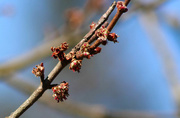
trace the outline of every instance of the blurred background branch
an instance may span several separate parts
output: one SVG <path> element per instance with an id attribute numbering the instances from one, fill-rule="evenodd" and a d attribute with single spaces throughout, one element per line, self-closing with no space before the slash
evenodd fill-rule
<path id="1" fill-rule="evenodd" d="M 67 101 L 60 104 L 62 105 L 57 105 L 57 103 L 55 102 L 48 102 L 53 100 L 51 92 L 47 92 L 40 98 L 39 102 L 48 106 L 49 107 L 54 109 L 58 111 L 62 111 L 66 113 L 71 114 L 78 116 L 81 116 L 89 118 L 107 118 L 105 117 L 112 118 L 151 118 L 155 118 L 162 117 L 167 118 L 172 115 L 171 114 L 167 114 L 151 113 L 135 111 L 113 111 L 109 110 L 105 107 L 102 105 L 91 105 L 79 102 L 71 101 Z M 25 81 L 24 81 L 17 76 L 15 75 L 8 77 L 7 81 L 6 82 L 10 85 L 16 89 L 17 89 L 25 94 L 30 95 L 36 88 L 36 86 L 30 84 Z"/>
<path id="2" fill-rule="evenodd" d="M 173 94 L 178 108 L 178 112 L 176 113 L 180 113 L 180 87 L 179 78 L 178 67 L 177 67 L 175 59 L 174 59 L 171 51 L 165 39 L 165 37 L 159 27 L 160 27 L 158 21 L 158 20 L 155 13 L 151 11 L 147 12 L 146 12 L 141 15 L 140 19 L 143 27 L 146 31 L 151 37 L 150 40 L 152 43 L 154 47 L 157 51 L 157 52 L 160 57 L 162 61 L 162 65 L 166 74 L 168 80 L 170 85 L 171 85 L 172 93 Z M 149 22 L 149 19 L 151 19 L 151 22 Z M 178 114 L 179 116 L 180 118 L 180 114 Z"/>

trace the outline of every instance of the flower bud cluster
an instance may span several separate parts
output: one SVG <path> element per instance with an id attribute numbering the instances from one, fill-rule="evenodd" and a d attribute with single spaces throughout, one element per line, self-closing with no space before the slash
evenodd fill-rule
<path id="1" fill-rule="evenodd" d="M 39 77 L 43 75 L 44 73 L 44 69 L 45 69 L 43 65 L 43 63 L 39 64 L 41 65 L 36 65 L 36 68 L 33 68 L 32 73 L 37 77 Z"/>
<path id="2" fill-rule="evenodd" d="M 101 47 L 96 47 L 92 52 L 92 54 L 97 54 L 101 52 Z"/>
<path id="3" fill-rule="evenodd" d="M 62 84 L 52 87 L 53 95 L 54 99 L 58 101 L 57 102 L 61 101 L 62 102 L 67 99 L 67 98 L 69 95 L 68 91 L 69 89 L 69 83 L 64 81 L 62 82 L 60 83 Z"/>
<path id="4" fill-rule="evenodd" d="M 109 32 L 106 28 L 102 26 L 101 28 L 96 31 L 96 35 L 98 36 L 98 40 L 100 40 L 102 44 L 102 45 L 106 45 L 107 43 L 107 37 L 109 33 Z"/>
<path id="5" fill-rule="evenodd" d="M 117 34 L 113 33 L 109 33 L 109 32 L 106 28 L 102 26 L 101 28 L 96 31 L 96 34 L 98 38 L 103 45 L 106 45 L 107 43 L 107 38 L 109 41 L 113 41 L 114 43 L 118 42 L 117 39 L 117 37 L 119 37 Z M 93 23 L 89 26 L 91 27 L 92 26 L 94 26 Z"/>
<path id="6" fill-rule="evenodd" d="M 91 48 L 91 47 L 88 42 L 85 42 L 81 47 L 79 51 L 76 52 L 76 58 L 79 59 L 83 59 L 84 57 L 88 59 L 91 59 L 89 58 L 96 54 L 101 52 L 101 47 L 96 47 L 95 49 Z"/>
<path id="7" fill-rule="evenodd" d="M 109 41 L 113 41 L 114 43 L 118 42 L 117 39 L 117 37 L 119 37 L 117 34 L 113 33 L 109 33 L 107 38 L 108 38 Z"/>
<path id="8" fill-rule="evenodd" d="M 81 53 L 82 58 L 83 57 L 87 57 L 86 58 L 90 59 L 91 55 L 90 54 L 90 46 L 88 42 L 85 42 L 81 47 L 79 52 L 77 53 Z"/>
<path id="9" fill-rule="evenodd" d="M 90 29 L 93 29 L 96 25 L 95 21 L 94 23 L 93 21 L 90 26 Z"/>
<path id="10" fill-rule="evenodd" d="M 124 3 L 123 1 L 118 1 L 116 6 L 119 11 L 126 12 L 128 11 L 128 9 Z"/>
<path id="11" fill-rule="evenodd" d="M 64 50 L 65 52 L 68 48 L 68 44 L 65 42 L 63 43 L 59 46 L 57 47 L 51 47 L 51 51 L 54 52 L 52 54 L 52 58 L 53 56 L 56 60 L 57 57 L 60 61 L 63 61 L 65 59 L 65 55 Z"/>
<path id="12" fill-rule="evenodd" d="M 82 64 L 82 60 L 79 60 L 73 59 L 70 64 L 70 65 L 69 69 L 75 71 L 73 72 L 77 71 L 80 72 L 80 71 Z"/>

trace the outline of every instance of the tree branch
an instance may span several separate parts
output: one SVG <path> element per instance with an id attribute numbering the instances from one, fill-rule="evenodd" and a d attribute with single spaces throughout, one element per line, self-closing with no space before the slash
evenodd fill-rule
<path id="1" fill-rule="evenodd" d="M 58 63 L 50 73 L 46 79 L 45 79 L 43 83 L 39 85 L 39 86 L 25 102 L 16 110 L 8 117 L 10 118 L 14 118 L 18 117 L 23 114 L 26 110 L 34 104 L 42 95 L 49 87 L 51 83 L 55 78 L 61 71 L 64 67 L 70 63 L 70 61 L 64 60 L 63 61 L 59 61 Z M 116 5 L 116 2 L 114 2 L 109 8 L 105 14 L 101 17 L 94 29 L 92 29 L 89 33 L 88 32 L 85 36 L 72 50 L 69 54 L 70 56 L 73 53 L 77 52 L 80 49 L 81 45 L 91 37 L 99 27 L 101 27 L 103 23 L 107 20 L 109 16 L 114 9 Z"/>

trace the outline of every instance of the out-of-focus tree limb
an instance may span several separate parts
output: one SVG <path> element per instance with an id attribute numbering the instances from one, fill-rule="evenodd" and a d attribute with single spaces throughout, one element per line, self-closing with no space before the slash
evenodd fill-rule
<path id="1" fill-rule="evenodd" d="M 7 62 L 0 64 L 0 76 L 4 76 L 8 75 L 17 70 L 24 68 L 28 66 L 36 61 L 40 60 L 50 55 L 51 54 L 51 50 L 49 50 L 51 46 L 55 46 L 59 45 L 62 40 L 66 40 L 65 36 L 51 41 L 46 42 L 24 54 L 16 57 L 12 59 L 7 61 Z"/>
<path id="2" fill-rule="evenodd" d="M 157 8 L 161 5 L 169 1 L 170 0 L 154 0 L 153 2 L 149 3 L 146 4 L 138 0 L 131 1 L 134 3 L 132 3 L 133 5 L 130 12 L 133 12 L 139 10 L 148 11 L 153 10 Z"/>
<path id="3" fill-rule="evenodd" d="M 131 4 L 132 4 L 132 5 L 129 10 L 128 12 L 128 16 L 127 14 L 126 16 L 122 18 L 122 20 L 126 20 L 131 18 L 133 15 L 133 14 L 138 12 L 139 11 L 153 11 L 157 9 L 157 8 L 163 4 L 164 4 L 170 1 L 171 0 L 154 0 L 153 2 L 149 3 L 146 4 L 141 1 L 137 0 L 133 0 Z"/>
<path id="4" fill-rule="evenodd" d="M 152 113 L 137 111 L 111 111 L 100 105 L 90 105 L 83 103 L 68 101 L 61 103 L 61 105 L 58 105 L 54 100 L 51 93 L 49 92 L 47 92 L 39 99 L 40 103 L 44 104 L 58 111 L 62 111 L 69 114 L 86 117 L 89 118 L 128 118 L 160 118 L 160 117 L 164 118 L 168 118 L 173 116 L 173 114 L 163 113 L 165 114 L 156 113 Z M 17 89 L 26 94 L 30 95 L 36 88 L 36 86 L 30 84 L 30 83 L 23 81 L 23 79 L 18 79 L 20 78 L 14 75 L 8 78 L 6 82 L 13 87 Z"/>
<path id="5" fill-rule="evenodd" d="M 149 35 L 152 43 L 157 52 L 161 59 L 163 68 L 164 68 L 165 74 L 170 84 L 175 101 L 177 105 L 178 111 L 178 116 L 180 116 L 180 85 L 179 80 L 180 78 L 176 64 L 176 62 L 170 49 L 170 48 L 167 43 L 165 39 L 167 38 L 163 35 L 162 29 L 161 31 L 160 27 L 158 23 L 158 20 L 156 15 L 155 12 L 151 11 L 141 14 L 140 19 L 143 27 L 147 33 L 147 35 Z"/>
<path id="6" fill-rule="evenodd" d="M 19 56 L 15 57 L 10 60 L 6 61 L 8 62 L 2 63 L 0 65 L 0 76 L 6 76 L 11 74 L 16 71 L 24 68 L 35 62 L 36 62 L 51 55 L 52 51 L 49 49 L 53 46 L 57 46 L 61 44 L 62 42 L 67 41 L 65 42 L 70 42 L 70 47 L 75 43 L 76 43 L 80 40 L 78 39 L 79 37 L 81 32 L 67 36 L 63 36 L 63 35 L 57 38 L 50 41 L 47 41 L 43 43 L 37 47 L 36 47 L 28 52 Z M 74 40 L 70 41 L 68 41 L 72 39 L 72 36 Z"/>
<path id="7" fill-rule="evenodd" d="M 180 17 L 179 19 L 177 15 L 173 15 L 168 13 L 164 13 L 162 16 L 163 18 L 164 16 L 164 18 L 168 24 L 169 24 L 174 28 L 178 30 L 179 29 L 180 29 Z M 180 30 L 179 30 L 179 31 L 180 31 Z"/>

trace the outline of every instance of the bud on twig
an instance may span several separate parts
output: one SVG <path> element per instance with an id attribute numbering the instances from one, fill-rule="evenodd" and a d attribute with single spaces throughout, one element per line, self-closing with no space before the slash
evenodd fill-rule
<path id="1" fill-rule="evenodd" d="M 43 63 L 39 64 L 41 65 L 36 65 L 36 68 L 33 68 L 32 73 L 35 74 L 36 77 L 42 76 L 44 73 L 44 69 L 45 69 L 43 65 Z"/>
<path id="2" fill-rule="evenodd" d="M 118 42 L 117 39 L 117 37 L 119 37 L 117 34 L 113 33 L 109 33 L 107 38 L 109 41 L 113 41 L 114 43 Z"/>
<path id="3" fill-rule="evenodd" d="M 68 44 L 65 42 L 63 43 L 58 47 L 51 47 L 51 51 L 53 52 L 52 55 L 52 57 L 56 58 L 54 59 L 58 58 L 60 60 L 58 61 L 63 61 L 65 59 L 65 55 L 64 50 L 65 52 L 68 48 Z"/>
<path id="4" fill-rule="evenodd" d="M 82 63 L 82 60 L 79 60 L 73 59 L 71 63 L 70 62 L 70 66 L 69 69 L 75 71 L 73 72 L 77 71 L 80 72 L 81 67 Z"/>
<path id="5" fill-rule="evenodd" d="M 123 1 L 118 1 L 116 6 L 118 10 L 124 12 L 124 13 L 128 11 L 128 9 Z"/>
<path id="6" fill-rule="evenodd" d="M 69 95 L 68 90 L 69 92 L 69 83 L 64 81 L 62 82 L 60 83 L 62 84 L 52 87 L 53 95 L 54 99 L 58 101 L 57 102 L 61 101 L 62 102 L 67 99 L 67 98 Z"/>

